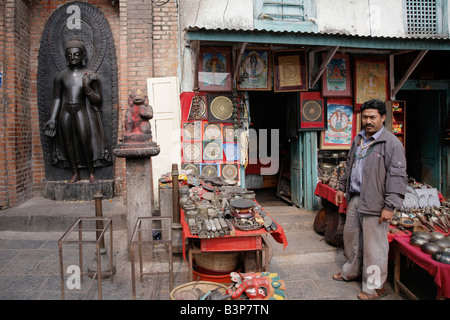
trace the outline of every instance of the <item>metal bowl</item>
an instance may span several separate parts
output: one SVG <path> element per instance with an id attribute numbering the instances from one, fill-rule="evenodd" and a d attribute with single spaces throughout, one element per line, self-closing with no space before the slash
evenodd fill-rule
<path id="1" fill-rule="evenodd" d="M 434 231 L 430 233 L 432 239 L 443 239 L 445 237 L 444 234 L 443 234 L 439 232 Z"/>
<path id="2" fill-rule="evenodd" d="M 410 242 L 412 245 L 421 247 L 424 244 L 428 242 L 429 241 L 425 239 L 418 236 L 411 236 Z"/>
<path id="3" fill-rule="evenodd" d="M 439 262 L 446 264 L 450 264 L 450 252 L 447 252 L 439 251 L 437 252 L 432 254 L 432 259 Z"/>
<path id="4" fill-rule="evenodd" d="M 436 252 L 441 251 L 442 249 L 439 245 L 431 242 L 427 242 L 429 243 L 426 243 L 421 246 L 421 250 L 426 253 L 431 255 L 432 254 Z"/>
<path id="5" fill-rule="evenodd" d="M 431 234 L 429 232 L 425 231 L 416 231 L 413 233 L 413 237 L 414 236 L 420 237 L 429 241 L 431 240 Z"/>
<path id="6" fill-rule="evenodd" d="M 434 240 L 429 241 L 438 245 L 442 248 L 450 248 L 450 241 L 449 241 L 445 239 L 432 239 Z"/>

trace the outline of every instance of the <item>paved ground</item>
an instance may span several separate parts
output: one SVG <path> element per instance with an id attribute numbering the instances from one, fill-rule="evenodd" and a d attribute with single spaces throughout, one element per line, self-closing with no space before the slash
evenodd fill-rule
<path id="1" fill-rule="evenodd" d="M 40 198 L 34 198 L 18 208 L 0 211 L 0 291 L 0 299 L 5 300 L 29 299 L 38 300 L 61 299 L 60 262 L 58 248 L 58 241 L 71 223 L 79 216 L 94 216 L 94 204 L 87 202 L 56 202 Z M 332 275 L 339 271 L 344 261 L 343 250 L 328 245 L 312 228 L 315 213 L 301 210 L 281 202 L 267 199 L 262 204 L 268 212 L 285 230 L 289 244 L 286 250 L 272 239 L 273 253 L 269 268 L 271 272 L 279 273 L 288 286 L 286 291 L 288 300 L 324 300 L 328 299 L 355 300 L 361 286 L 359 282 L 338 282 L 331 279 Z M 132 299 L 131 263 L 129 262 L 124 219 L 126 215 L 126 208 L 123 204 L 123 199 L 116 199 L 112 201 L 104 200 L 103 211 L 105 216 L 112 216 L 114 225 L 113 234 L 113 255 L 116 272 L 113 278 L 102 280 L 102 298 L 106 300 L 127 300 Z M 142 283 L 136 281 L 138 299 L 166 300 L 171 299 L 167 275 L 160 275 L 156 278 L 145 276 Z M 68 277 L 73 274 L 65 273 L 64 283 L 65 300 L 85 299 L 92 300 L 99 299 L 97 282 L 84 275 L 80 288 L 69 288 L 70 284 L 77 284 Z M 160 246 L 154 249 L 153 262 L 147 261 L 145 265 L 145 272 L 161 272 L 167 269 L 165 248 Z M 188 268 L 181 254 L 174 254 L 174 287 L 188 282 Z M 63 245 L 63 270 L 66 272 L 70 265 L 78 266 L 78 245 Z M 86 244 L 83 253 L 84 266 L 89 266 L 95 257 L 95 246 Z M 405 297 L 394 294 L 391 285 L 387 283 L 386 288 L 390 294 L 383 299 L 392 300 L 401 300 Z M 89 293 L 89 287 L 92 283 L 92 287 Z"/>

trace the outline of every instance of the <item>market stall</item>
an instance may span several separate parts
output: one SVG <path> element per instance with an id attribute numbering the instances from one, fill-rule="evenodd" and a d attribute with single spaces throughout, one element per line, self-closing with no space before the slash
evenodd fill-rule
<path id="1" fill-rule="evenodd" d="M 418 299 L 400 280 L 400 255 L 404 255 L 405 257 L 425 270 L 433 277 L 437 290 L 437 298 L 450 298 L 450 252 L 447 248 L 446 258 L 439 257 L 435 256 L 441 251 L 437 251 L 433 255 L 425 251 L 422 247 L 415 245 L 410 241 L 413 236 L 395 237 L 395 257 L 394 261 L 395 265 L 394 278 L 394 289 L 398 294 L 401 290 L 406 293 L 413 299 Z M 436 259 L 442 259 L 441 261 L 437 261 Z M 448 248 L 450 248 L 450 241 Z M 447 240 L 448 238 L 448 232 L 447 234 Z M 443 256 L 445 253 L 441 253 Z"/>
<path id="2" fill-rule="evenodd" d="M 217 177 L 210 177 L 194 174 L 187 170 L 181 170 L 179 177 L 179 196 L 180 220 L 182 231 L 182 243 L 187 243 L 187 251 L 183 245 L 183 257 L 189 265 L 191 271 L 189 275 L 190 280 L 200 278 L 207 281 L 230 282 L 230 272 L 239 271 L 268 271 L 268 267 L 271 250 L 270 242 L 266 240 L 266 236 L 271 236 L 285 248 L 288 244 L 283 228 L 271 217 L 265 211 L 254 198 L 254 192 L 237 186 L 236 182 Z M 172 183 L 167 176 L 164 183 Z M 238 257 L 242 253 L 243 257 Z"/>

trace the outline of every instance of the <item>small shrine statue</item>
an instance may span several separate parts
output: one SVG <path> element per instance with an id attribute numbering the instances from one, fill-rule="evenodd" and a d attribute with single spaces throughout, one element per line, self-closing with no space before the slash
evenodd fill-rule
<path id="1" fill-rule="evenodd" d="M 230 295 L 232 299 L 239 299 L 244 294 L 248 299 L 255 300 L 283 300 L 285 297 L 285 284 L 283 280 L 281 280 L 277 273 L 261 272 L 263 273 L 244 273 L 230 272 L 231 279 L 234 283 L 227 289 L 227 295 Z"/>
<path id="2" fill-rule="evenodd" d="M 149 104 L 149 100 L 147 95 L 140 90 L 135 90 L 130 93 L 128 100 L 128 105 L 125 116 L 125 127 L 126 131 L 125 136 L 125 142 L 130 141 L 151 141 L 152 139 L 151 126 L 149 120 L 153 118 L 153 109 Z"/>

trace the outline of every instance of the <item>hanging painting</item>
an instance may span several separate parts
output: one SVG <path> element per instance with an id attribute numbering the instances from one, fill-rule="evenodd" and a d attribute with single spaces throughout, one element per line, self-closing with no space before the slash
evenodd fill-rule
<path id="1" fill-rule="evenodd" d="M 231 47 L 211 46 L 206 47 L 201 47 L 199 55 L 198 70 L 198 84 L 201 91 L 218 92 L 227 91 L 231 91 Z"/>
<path id="2" fill-rule="evenodd" d="M 322 92 L 323 96 L 328 97 L 350 97 L 352 94 L 351 78 L 349 56 L 348 54 L 335 54 L 327 66 L 322 76 Z M 323 54 L 323 58 L 325 58 L 327 54 Z"/>
<path id="3" fill-rule="evenodd" d="M 299 131 L 309 131 L 326 130 L 326 118 L 325 101 L 321 96 L 321 92 L 303 92 L 300 96 L 300 122 Z"/>
<path id="4" fill-rule="evenodd" d="M 352 141 L 356 133 L 356 117 L 354 113 L 351 99 L 335 99 L 333 100 L 329 99 L 327 105 L 327 129 L 321 133 L 320 142 L 320 150 L 346 150 L 350 149 Z"/>
<path id="5" fill-rule="evenodd" d="M 306 55 L 304 50 L 282 50 L 280 51 L 273 51 L 274 81 L 274 91 L 277 92 L 300 91 L 308 91 L 307 78 Z"/>
<path id="6" fill-rule="evenodd" d="M 355 110 L 360 110 L 360 106 L 365 102 L 372 99 L 378 99 L 384 102 L 389 99 L 388 69 L 387 60 L 382 58 L 363 58 L 355 60 Z"/>
<path id="7" fill-rule="evenodd" d="M 247 48 L 243 54 L 243 60 L 240 67 L 239 74 L 240 83 L 238 85 L 239 90 L 245 90 L 249 91 L 254 90 L 271 90 L 271 69 L 269 57 L 270 55 L 270 50 L 265 48 Z"/>

